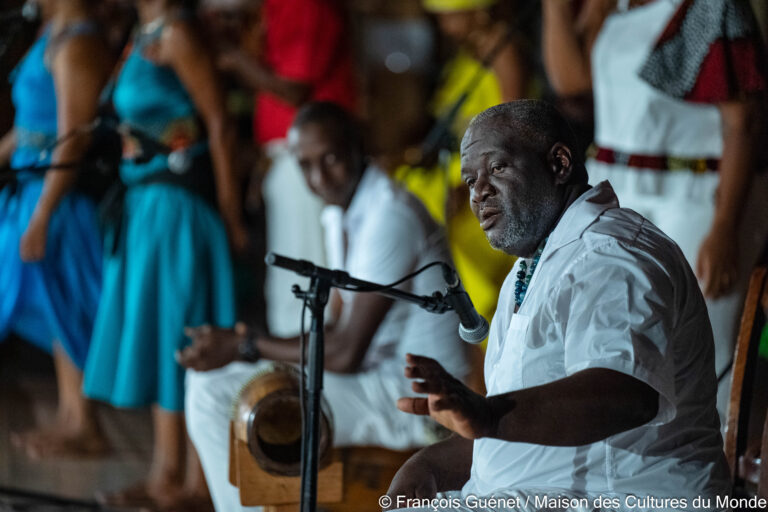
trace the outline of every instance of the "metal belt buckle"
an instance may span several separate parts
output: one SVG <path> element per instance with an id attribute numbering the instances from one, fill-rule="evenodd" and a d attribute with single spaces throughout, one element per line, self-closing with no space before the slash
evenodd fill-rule
<path id="1" fill-rule="evenodd" d="M 667 168 L 672 171 L 689 170 L 691 169 L 690 160 L 682 158 L 669 156 L 671 157 L 667 157 Z"/>
<path id="2" fill-rule="evenodd" d="M 692 167 L 695 173 L 702 173 L 707 171 L 707 160 L 705 159 L 698 159 L 691 162 L 693 163 Z"/>

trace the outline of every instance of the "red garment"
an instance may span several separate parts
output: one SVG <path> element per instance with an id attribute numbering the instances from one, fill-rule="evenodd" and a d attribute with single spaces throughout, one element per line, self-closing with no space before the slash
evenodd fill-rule
<path id="1" fill-rule="evenodd" d="M 279 77 L 310 84 L 312 88 L 310 100 L 333 101 L 350 110 L 354 110 L 356 103 L 355 77 L 350 49 L 347 39 L 346 29 L 342 14 L 332 0 L 265 0 L 261 11 L 265 28 L 263 64 Z M 296 108 L 271 93 L 261 92 L 256 94 L 253 124 L 255 140 L 262 145 L 272 140 L 284 138 L 296 112 Z"/>

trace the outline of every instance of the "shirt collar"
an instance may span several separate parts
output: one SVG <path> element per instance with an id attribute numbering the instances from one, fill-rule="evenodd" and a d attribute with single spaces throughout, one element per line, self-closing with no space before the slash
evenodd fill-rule
<path id="1" fill-rule="evenodd" d="M 348 230 L 352 226 L 356 225 L 366 214 L 375 203 L 371 203 L 376 199 L 369 197 L 372 191 L 376 189 L 381 180 L 387 178 L 376 167 L 369 167 L 364 170 L 348 207 L 343 215 L 344 228 Z"/>
<path id="2" fill-rule="evenodd" d="M 590 226 L 607 210 L 619 207 L 619 201 L 612 187 L 608 181 L 603 181 L 585 192 L 570 205 L 564 213 L 562 217 L 551 233 L 547 242 L 545 253 L 550 253 L 581 237 L 584 232 Z"/>
<path id="3" fill-rule="evenodd" d="M 332 205 L 326 205 L 323 209 L 321 215 L 321 221 L 326 228 L 335 224 L 339 224 L 345 231 L 349 232 L 351 227 L 358 225 L 369 211 L 372 203 L 376 198 L 369 196 L 374 195 L 379 183 L 388 178 L 377 168 L 372 166 L 365 169 L 355 190 L 349 205 L 345 211 L 340 206 Z"/>

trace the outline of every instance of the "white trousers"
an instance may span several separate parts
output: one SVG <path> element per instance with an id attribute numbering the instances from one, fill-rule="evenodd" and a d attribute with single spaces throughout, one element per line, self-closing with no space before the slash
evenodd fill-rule
<path id="1" fill-rule="evenodd" d="M 715 195 L 719 181 L 719 173 L 696 174 L 684 171 L 661 172 L 652 170 L 641 170 L 593 161 L 588 161 L 588 169 L 591 185 L 607 179 L 611 184 L 618 197 L 620 206 L 634 210 L 651 221 L 678 244 L 690 265 L 694 269 L 701 244 L 711 228 L 715 212 Z M 745 205 L 739 238 L 739 273 L 738 280 L 731 293 L 715 300 L 706 299 L 707 307 L 715 341 L 715 367 L 719 378 L 717 403 L 722 428 L 725 428 L 730 391 L 730 369 L 744 300 L 750 274 L 768 238 L 768 175 L 764 174 L 755 177 L 748 199 Z"/>
<path id="2" fill-rule="evenodd" d="M 324 238 L 320 218 L 324 203 L 309 190 L 297 162 L 284 141 L 274 141 L 267 146 L 266 151 L 272 162 L 262 188 L 265 210 L 267 234 L 266 239 L 267 250 L 291 258 L 308 260 L 320 266 L 325 266 Z M 294 296 L 291 290 L 293 284 L 299 284 L 306 289 L 309 280 L 287 270 L 267 266 L 265 278 L 265 292 L 267 321 L 272 334 L 281 337 L 290 337 L 298 334 L 300 326 L 301 301 Z"/>
<path id="3" fill-rule="evenodd" d="M 328 403 L 334 423 L 334 446 L 371 445 L 400 450 L 423 446 L 434 440 L 431 436 L 431 420 L 401 412 L 396 409 L 396 401 L 399 397 L 412 395 L 409 382 L 402 374 L 404 365 L 392 364 L 375 371 L 345 375 L 328 372 L 324 373 L 324 396 Z M 208 372 L 188 371 L 185 409 L 188 432 L 199 455 L 216 510 L 220 512 L 231 512 L 239 510 L 259 510 L 241 506 L 237 488 L 229 484 L 229 425 L 234 397 L 254 374 L 270 363 L 262 362 L 254 364 L 236 362 L 220 369 Z"/>

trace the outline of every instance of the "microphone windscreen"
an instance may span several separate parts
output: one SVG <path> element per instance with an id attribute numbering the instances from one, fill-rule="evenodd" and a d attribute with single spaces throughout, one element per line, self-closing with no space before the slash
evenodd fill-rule
<path id="1" fill-rule="evenodd" d="M 485 318 L 478 315 L 480 319 L 479 325 L 472 329 L 468 329 L 460 323 L 458 329 L 461 339 L 469 343 L 476 344 L 481 342 L 488 336 L 489 330 L 489 325 Z"/>

